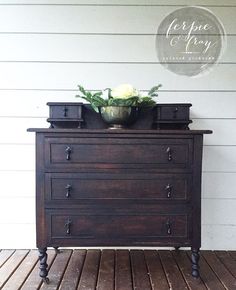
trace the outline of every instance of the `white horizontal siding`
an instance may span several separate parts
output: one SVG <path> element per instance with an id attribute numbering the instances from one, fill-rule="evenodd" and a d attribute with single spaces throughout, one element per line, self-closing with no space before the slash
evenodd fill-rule
<path id="1" fill-rule="evenodd" d="M 53 62 L 139 62 L 159 62 L 155 45 L 156 41 L 156 35 L 112 35 L 60 34 L 51 35 L 47 34 L 0 34 L 0 41 L 1 45 L 0 50 L 0 61 L 30 61 Z M 227 62 L 236 62 L 236 56 L 234 52 L 236 49 L 236 35 L 227 37 L 227 49 L 219 61 L 224 63 Z"/>
<path id="2" fill-rule="evenodd" d="M 94 5 L 92 6 L 99 5 L 108 5 L 112 6 L 121 5 L 127 6 L 132 5 L 136 6 L 143 5 L 148 6 L 146 5 L 167 6 L 190 5 L 201 5 L 205 6 L 209 5 L 214 6 L 235 6 L 235 0 L 225 0 L 224 2 L 220 1 L 212 0 L 175 0 L 168 0 L 168 3 L 164 0 L 138 0 L 140 1 L 132 0 L 86 0 L 88 1 L 82 0 L 27 0 L 0 0 L 0 4 L 17 5 L 23 4 L 30 5 L 38 5 L 36 4 L 45 5 L 43 4 L 50 5 Z"/>
<path id="3" fill-rule="evenodd" d="M 6 5 L 1 7 L 0 12 L 0 32 L 20 32 L 49 33 L 108 33 L 115 34 L 119 33 L 126 34 L 156 34 L 157 29 L 164 16 L 179 8 L 175 6 L 131 6 L 92 6 L 48 5 L 30 5 L 24 6 L 18 5 Z M 236 33 L 236 7 L 229 7 L 211 7 L 211 10 L 224 24 L 225 29 L 228 34 Z"/>
<path id="4" fill-rule="evenodd" d="M 236 4 L 234 0 L 217 1 L 209 0 L 171 0 L 167 2 L 162 0 L 110 0 L 68 0 L 0 0 L 0 128 L 1 132 L 0 143 L 0 178 L 1 182 L 0 201 L 0 231 L 9 233 L 0 239 L 0 248 L 25 248 L 35 247 L 34 195 L 35 189 L 35 161 L 34 134 L 25 132 L 28 127 L 48 127 L 46 120 L 48 113 L 47 101 L 80 101 L 74 97 L 79 83 L 89 89 L 98 90 L 124 82 L 128 82 L 145 91 L 158 82 L 163 84 L 157 100 L 161 102 L 192 102 L 191 115 L 193 120 L 192 129 L 213 129 L 213 134 L 204 137 L 203 171 L 202 182 L 202 244 L 204 249 L 235 249 L 236 231 L 235 209 L 236 187 L 236 136 L 235 132 L 236 112 L 236 84 L 234 79 L 236 72 L 236 58 L 235 54 L 236 42 Z M 227 48 L 218 65 L 209 73 L 199 77 L 191 78 L 176 75 L 164 69 L 157 58 L 155 44 L 157 28 L 164 16 L 184 5 L 206 5 L 222 21 L 227 33 Z M 9 210 L 15 213 L 6 219 Z"/>
<path id="5" fill-rule="evenodd" d="M 169 71 L 163 68 L 161 64 L 130 64 L 113 63 L 109 64 L 99 63 L 25 63 L 1 63 L 0 70 L 0 89 L 49 89 L 54 90 L 61 89 L 77 89 L 77 84 L 82 84 L 89 89 L 112 87 L 120 83 L 128 82 L 143 90 L 151 87 L 159 83 L 163 84 L 163 89 L 168 90 L 174 89 L 177 90 L 232 90 L 236 91 L 236 84 L 235 80 L 236 70 L 236 64 L 231 64 L 227 65 L 223 64 L 219 64 L 215 66 L 211 73 L 206 74 L 205 76 L 193 78 L 188 78 L 188 82 L 184 76 L 176 75 Z M 221 80 L 224 74 L 224 81 Z"/>
<path id="6" fill-rule="evenodd" d="M 175 0 L 168 0 L 168 3 L 164 0 L 138 0 L 140 1 L 132 0 L 86 0 L 88 1 L 82 0 L 27 0 L 0 0 L 0 4 L 17 5 L 23 4 L 30 5 L 38 5 L 36 4 L 45 5 L 43 4 L 50 5 L 94 5 L 92 6 L 99 5 L 108 5 L 112 6 L 121 5 L 127 6 L 132 5 L 136 6 L 143 5 L 147 6 L 148 5 L 166 6 L 191 5 L 201 5 L 205 6 L 209 5 L 214 6 L 235 6 L 235 0 L 225 0 L 224 2 L 220 1 L 212 0 Z"/>

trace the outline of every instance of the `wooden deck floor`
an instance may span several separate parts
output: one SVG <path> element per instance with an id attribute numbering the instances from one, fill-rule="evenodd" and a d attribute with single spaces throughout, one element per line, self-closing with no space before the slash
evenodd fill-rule
<path id="1" fill-rule="evenodd" d="M 201 251 L 200 265 L 201 279 L 194 279 L 190 274 L 190 267 L 189 252 L 185 251 L 149 250 L 115 250 L 69 250 L 67 249 L 56 255 L 54 250 L 48 250 L 48 262 L 50 269 L 49 276 L 50 280 L 50 284 L 42 284 L 41 280 L 38 275 L 38 254 L 36 250 L 0 250 L 0 289 L 9 290 L 13 290 L 20 289 L 24 290 L 43 289 L 52 289 L 71 290 L 75 289 L 84 290 L 158 290 L 171 289 L 175 290 L 194 289 L 198 290 L 203 289 L 210 289 L 214 290 L 225 289 L 233 290 L 236 289 L 236 252 L 216 251 Z"/>

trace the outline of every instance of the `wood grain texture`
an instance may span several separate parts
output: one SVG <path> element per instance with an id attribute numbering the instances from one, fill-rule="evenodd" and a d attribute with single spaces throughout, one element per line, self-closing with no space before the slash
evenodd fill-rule
<path id="1" fill-rule="evenodd" d="M 82 289 L 91 290 L 95 290 L 97 282 L 99 267 L 100 262 L 100 258 L 101 254 L 99 250 L 92 250 L 87 253 L 84 264 L 84 271 L 82 272 L 80 280 L 78 285 L 77 290 L 84 290 Z"/>
<path id="2" fill-rule="evenodd" d="M 131 250 L 130 253 L 131 263 L 133 282 L 133 288 L 139 290 L 146 289 L 150 289 L 151 287 L 151 285 L 146 265 L 145 260 L 144 252 L 140 250 Z"/>
<path id="3" fill-rule="evenodd" d="M 181 290 L 188 289 L 188 288 L 185 283 L 181 273 L 178 266 L 175 264 L 174 259 L 171 252 L 170 251 L 166 251 L 162 250 L 164 251 L 159 251 L 160 258 L 166 275 L 170 288 L 178 290 Z"/>
<path id="4" fill-rule="evenodd" d="M 58 287 L 61 281 L 66 269 L 70 258 L 72 254 L 72 251 L 70 250 L 64 250 L 58 255 L 57 255 L 50 269 L 50 283 L 48 284 L 44 283 L 40 288 L 41 290 L 56 289 L 54 290 L 58 289 Z"/>
<path id="5" fill-rule="evenodd" d="M 39 276 L 39 261 L 34 267 L 32 271 L 27 275 L 24 283 L 21 288 L 22 290 L 26 290 L 39 289 L 42 284 L 42 280 Z M 56 256 L 55 251 L 53 250 L 49 250 L 47 251 L 48 257 L 47 262 L 48 266 L 49 270 Z M 14 285 L 18 285 L 17 281 Z M 24 267 L 24 263 L 22 266 Z"/>
<path id="6" fill-rule="evenodd" d="M 13 272 L 17 269 L 18 266 L 25 258 L 29 252 L 28 250 L 19 250 L 13 253 L 13 254 L 0 269 L 0 287 L 2 288 L 6 283 L 11 276 Z"/>
<path id="7" fill-rule="evenodd" d="M 19 266 L 16 270 L 11 277 L 11 279 L 7 281 L 8 282 L 4 285 L 4 289 L 9 290 L 17 290 L 19 289 L 19 285 L 22 285 L 25 281 L 25 277 L 27 277 L 28 273 L 30 273 L 34 267 L 38 260 L 38 252 L 35 250 L 31 250 L 28 254 L 24 260 Z"/>
<path id="8" fill-rule="evenodd" d="M 100 263 L 98 277 L 96 289 L 100 290 L 107 289 L 113 290 L 114 288 L 114 279 L 115 275 L 114 271 L 115 267 L 115 251 L 113 250 L 103 250 L 101 254 L 101 258 Z"/>
<path id="9" fill-rule="evenodd" d="M 236 288 L 236 280 L 235 278 L 224 265 L 218 262 L 219 260 L 215 253 L 211 251 L 205 251 L 207 252 L 203 252 L 202 255 L 210 266 L 221 281 L 221 282 L 225 287 L 227 289 L 232 289 Z"/>
<path id="10" fill-rule="evenodd" d="M 165 290 L 169 289 L 169 285 L 167 280 L 165 274 L 160 258 L 158 252 L 154 250 L 149 250 L 151 251 L 145 251 L 145 258 L 148 271 L 150 278 L 151 286 L 153 290 Z"/>
<path id="11" fill-rule="evenodd" d="M 132 254 L 136 262 L 131 265 L 135 267 L 135 273 L 141 276 L 138 278 L 134 276 L 135 284 L 132 286 L 131 266 L 129 256 L 129 250 L 113 250 L 109 249 L 101 250 L 97 250 L 97 253 L 105 253 L 98 266 L 97 261 L 97 254 L 93 255 L 95 250 L 76 250 L 72 252 L 68 263 L 68 256 L 64 257 L 66 251 L 68 255 L 68 250 L 62 250 L 64 254 L 62 252 L 56 254 L 54 250 L 48 250 L 48 263 L 52 270 L 58 268 L 59 270 L 57 278 L 54 274 L 48 276 L 52 281 L 47 285 L 43 284 L 38 274 L 38 263 L 35 263 L 36 256 L 32 253 L 37 251 L 29 251 L 29 254 L 19 263 L 15 265 L 15 268 L 8 268 L 8 281 L 2 289 L 20 289 L 24 290 L 41 289 L 76 290 L 80 281 L 86 277 L 83 290 L 93 289 L 112 290 L 132 290 L 136 289 L 149 290 L 158 290 L 181 289 L 179 285 L 181 285 L 189 290 L 201 290 L 212 289 L 217 290 L 230 289 L 236 289 L 231 285 L 225 286 L 225 273 L 216 273 L 209 262 L 202 256 L 200 260 L 201 270 L 201 279 L 193 279 L 189 273 L 189 258 L 190 252 L 181 250 L 168 252 L 172 256 L 171 260 L 169 254 L 167 256 L 167 261 L 163 254 L 161 261 L 159 257 L 159 252 L 163 253 L 163 251 L 148 250 L 140 251 L 135 250 Z M 218 258 L 214 267 L 234 270 L 235 252 L 218 251 L 214 253 Z M 99 278 L 94 280 L 93 269 L 84 263 L 84 257 L 89 255 L 90 265 L 96 265 Z M 164 272 L 163 265 L 171 268 L 176 267 L 178 275 L 174 276 L 176 272 L 169 276 L 169 272 Z M 149 276 L 151 283 L 144 284 L 141 278 Z M 175 278 L 174 287 L 171 287 L 166 281 L 173 279 Z M 22 250 L 16 250 L 15 253 L 19 252 L 17 256 L 22 256 Z M 172 265 L 167 266 L 170 260 Z M 64 263 L 61 262 L 65 258 Z M 63 269 L 65 273 L 62 275 Z M 206 253 L 202 251 L 203 255 Z M 114 257 L 116 261 L 114 264 Z M 179 277 L 181 281 L 178 281 Z"/>
<path id="12" fill-rule="evenodd" d="M 74 250 L 72 254 L 70 259 L 63 277 L 59 289 L 63 290 L 64 289 L 76 289 L 77 286 L 81 275 L 84 262 L 86 254 L 86 250 Z"/>
<path id="13" fill-rule="evenodd" d="M 132 284 L 132 274 L 130 260 L 130 254 L 128 250 L 117 250 L 116 252 L 115 265 L 115 290 L 131 290 L 133 289 Z"/>

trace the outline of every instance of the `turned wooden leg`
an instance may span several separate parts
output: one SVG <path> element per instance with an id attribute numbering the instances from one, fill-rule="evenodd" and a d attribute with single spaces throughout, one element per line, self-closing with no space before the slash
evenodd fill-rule
<path id="1" fill-rule="evenodd" d="M 192 264 L 192 276 L 196 278 L 200 277 L 199 276 L 199 261 L 200 257 L 199 252 L 199 248 L 194 248 L 190 249 L 192 250 L 191 258 Z"/>
<path id="2" fill-rule="evenodd" d="M 40 264 L 39 269 L 40 269 L 39 276 L 42 278 L 43 282 L 47 283 L 48 285 L 49 281 L 49 280 L 47 276 L 48 275 L 48 271 L 47 267 L 48 269 L 47 260 L 47 248 L 42 248 L 38 249 L 39 251 L 39 260 Z"/>

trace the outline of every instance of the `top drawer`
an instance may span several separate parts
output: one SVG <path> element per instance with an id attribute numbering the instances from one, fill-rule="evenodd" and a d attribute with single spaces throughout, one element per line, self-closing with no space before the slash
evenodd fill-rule
<path id="1" fill-rule="evenodd" d="M 186 169 L 190 167 L 192 162 L 192 139 L 169 139 L 151 138 L 147 139 L 135 138 L 82 138 L 71 137 L 71 138 L 45 137 L 45 164 L 47 168 L 64 169 L 68 168 L 84 169 L 88 168 L 92 169 L 101 168 L 99 169 L 124 168 L 171 168 L 175 169 L 177 168 Z"/>

